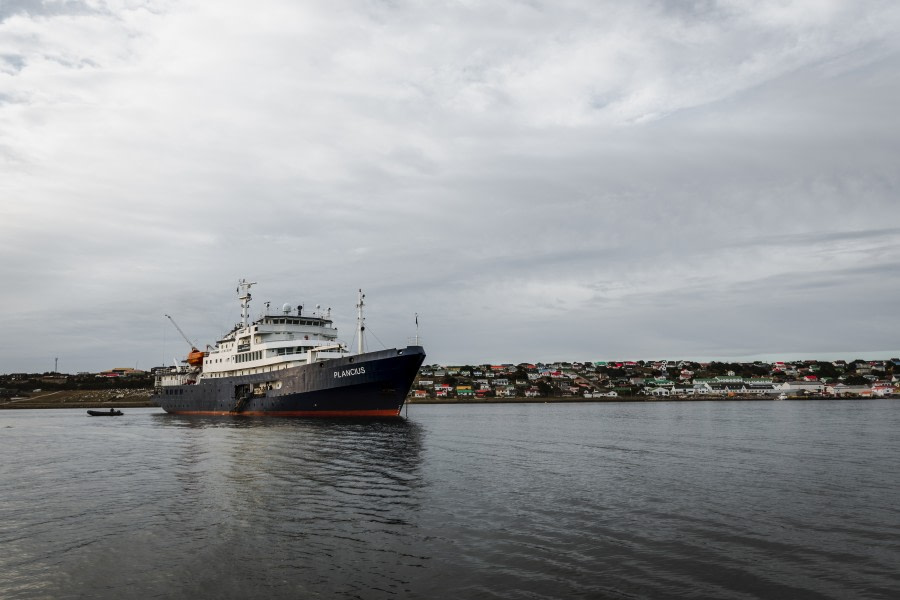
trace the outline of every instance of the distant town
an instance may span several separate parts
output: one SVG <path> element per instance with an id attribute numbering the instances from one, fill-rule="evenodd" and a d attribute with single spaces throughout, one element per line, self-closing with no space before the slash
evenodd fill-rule
<path id="1" fill-rule="evenodd" d="M 463 401 L 471 399 L 549 398 L 608 399 L 641 397 L 660 398 L 670 397 L 739 398 L 851 397 L 862 398 L 900 396 L 900 359 L 882 360 L 762 362 L 742 363 L 718 362 L 698 362 L 683 360 L 568 362 L 551 363 L 449 366 L 433 365 L 421 368 L 410 393 L 414 401 Z"/>
<path id="2" fill-rule="evenodd" d="M 434 364 L 421 367 L 409 394 L 410 403 L 442 403 L 482 401 L 597 400 L 704 398 L 709 399 L 861 398 L 900 397 L 900 357 L 885 360 L 820 361 L 816 360 L 739 363 L 725 362 L 699 362 L 683 360 L 567 362 L 469 365 L 451 366 Z M 0 374 L 0 408 L 27 408 L 102 400 L 148 403 L 156 372 L 169 367 L 158 367 L 149 371 L 118 367 L 96 373 L 63 374 L 55 372 Z M 81 396 L 64 395 L 63 391 L 80 392 Z"/>

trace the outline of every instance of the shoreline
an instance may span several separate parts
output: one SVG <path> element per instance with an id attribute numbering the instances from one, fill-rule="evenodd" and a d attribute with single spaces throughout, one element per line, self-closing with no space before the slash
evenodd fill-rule
<path id="1" fill-rule="evenodd" d="M 153 407 L 158 406 L 149 400 L 152 389 L 116 389 L 112 390 L 61 390 L 29 396 L 4 398 L 0 400 L 0 410 L 41 409 L 59 409 L 64 408 L 87 409 L 95 408 L 99 409 Z"/>
<path id="2" fill-rule="evenodd" d="M 740 402 L 744 401 L 765 402 L 781 402 L 778 398 L 754 396 L 724 398 L 720 396 L 687 396 L 681 397 L 661 396 L 620 396 L 613 398 L 564 398 L 551 396 L 530 398 L 469 398 L 448 400 L 435 398 L 406 400 L 406 404 L 440 404 L 444 405 L 455 404 L 607 404 L 618 402 Z M 122 398 L 73 399 L 70 395 L 51 401 L 40 401 L 44 396 L 36 398 L 18 398 L 0 402 L 0 410 L 37 410 L 67 408 L 81 409 L 96 408 L 102 409 L 117 408 L 158 408 L 160 406 L 146 399 L 141 394 Z M 798 397 L 784 399 L 798 401 L 817 400 L 848 400 L 859 401 L 893 399 L 891 398 L 877 398 L 818 396 Z"/>
<path id="3" fill-rule="evenodd" d="M 448 400 L 444 399 L 410 399 L 405 404 L 513 404 L 536 403 L 611 403 L 622 402 L 633 403 L 642 402 L 646 403 L 695 401 L 716 402 L 751 401 L 766 402 L 782 401 L 843 400 L 864 401 L 882 399 L 893 399 L 889 397 L 878 397 L 874 398 L 856 397 L 812 396 L 802 397 L 791 397 L 781 400 L 776 397 L 762 397 L 758 396 L 732 397 L 692 395 L 679 397 L 627 396 L 596 398 L 559 397 L 503 398 L 472 398 Z"/>

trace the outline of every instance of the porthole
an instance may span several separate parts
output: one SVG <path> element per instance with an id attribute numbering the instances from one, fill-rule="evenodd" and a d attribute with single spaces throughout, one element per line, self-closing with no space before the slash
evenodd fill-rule
<path id="1" fill-rule="evenodd" d="M 352 357 L 350 357 L 349 360 L 350 363 L 353 363 L 354 362 L 354 358 Z"/>

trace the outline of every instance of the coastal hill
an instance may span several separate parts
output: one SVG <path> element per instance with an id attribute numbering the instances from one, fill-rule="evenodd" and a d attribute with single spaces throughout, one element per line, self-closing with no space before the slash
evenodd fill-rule
<path id="1" fill-rule="evenodd" d="M 575 401 L 607 401 L 673 399 L 700 399 L 853 398 L 900 397 L 900 359 L 893 358 L 888 360 L 784 361 L 740 363 L 675 360 L 639 361 L 605 361 L 467 365 L 456 366 L 422 365 L 409 394 L 409 403 Z M 98 373 L 81 373 L 74 375 L 56 373 L 0 375 L 0 409 L 31 408 L 92 408 L 154 406 L 149 399 L 154 383 L 153 373 L 127 368 L 116 368 Z"/>

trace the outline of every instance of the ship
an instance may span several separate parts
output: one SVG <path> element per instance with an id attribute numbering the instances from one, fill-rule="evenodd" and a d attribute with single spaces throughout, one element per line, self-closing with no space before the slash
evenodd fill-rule
<path id="1" fill-rule="evenodd" d="M 363 312 L 365 295 L 359 290 L 357 309 L 357 352 L 351 352 L 347 345 L 338 340 L 338 331 L 331 318 L 331 310 L 322 311 L 320 306 L 304 315 L 302 306 L 284 304 L 276 314 L 269 314 L 269 305 L 255 321 L 250 319 L 251 286 L 257 283 L 241 279 L 236 290 L 241 308 L 241 321 L 213 345 L 199 351 L 172 318 L 166 314 L 191 347 L 186 359 L 171 367 L 157 369 L 152 400 L 168 413 L 183 415 L 221 415 L 341 418 L 346 417 L 398 418 L 425 355 L 416 335 L 414 346 L 371 351 L 364 350 L 365 320 Z"/>

